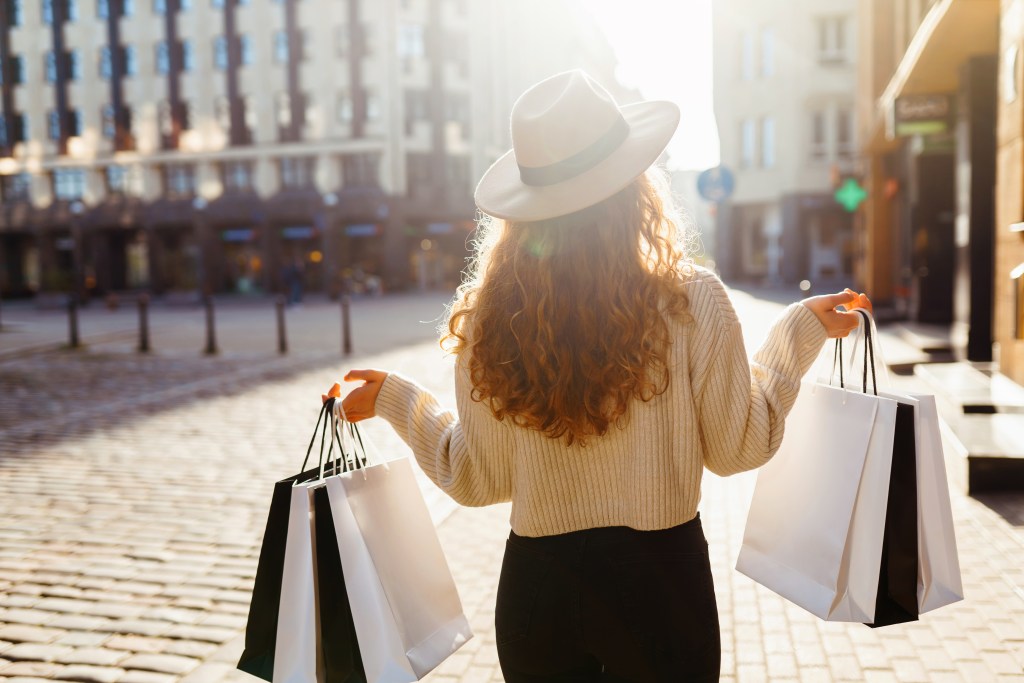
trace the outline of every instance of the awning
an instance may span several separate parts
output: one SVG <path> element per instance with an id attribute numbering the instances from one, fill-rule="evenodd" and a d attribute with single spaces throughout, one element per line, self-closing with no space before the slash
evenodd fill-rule
<path id="1" fill-rule="evenodd" d="M 885 125 L 898 97 L 919 94 L 953 93 L 958 89 L 960 65 L 972 56 L 998 53 L 999 42 L 1000 0 L 940 0 L 931 9 L 922 22 L 877 104 L 872 138 L 884 137 Z"/>

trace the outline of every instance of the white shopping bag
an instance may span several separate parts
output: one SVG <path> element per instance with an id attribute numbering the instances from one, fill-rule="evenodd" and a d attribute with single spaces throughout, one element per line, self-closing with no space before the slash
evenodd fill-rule
<path id="1" fill-rule="evenodd" d="M 917 455 L 918 531 L 919 546 L 918 607 L 921 614 L 963 600 L 963 588 L 953 521 L 940 427 L 940 419 L 933 395 L 913 393 L 905 394 L 883 394 L 915 405 Z"/>
<path id="2" fill-rule="evenodd" d="M 788 418 L 780 451 L 759 471 L 736 569 L 824 620 L 873 623 L 891 467 L 897 404 L 895 400 L 805 381 Z"/>
<path id="3" fill-rule="evenodd" d="M 297 485 L 291 489 L 287 534 L 273 666 L 273 683 L 309 683 L 320 680 L 318 661 L 320 653 L 316 606 L 313 546 L 310 513 L 310 490 L 304 485 Z"/>
<path id="4" fill-rule="evenodd" d="M 363 663 L 369 683 L 409 683 L 420 679 L 473 637 L 429 513 L 407 458 L 403 458 L 361 468 L 325 479 L 338 543 L 342 568 Z"/>

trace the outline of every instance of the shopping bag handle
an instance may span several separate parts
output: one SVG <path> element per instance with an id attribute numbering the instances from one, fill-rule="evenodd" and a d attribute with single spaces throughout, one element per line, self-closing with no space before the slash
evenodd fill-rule
<path id="1" fill-rule="evenodd" d="M 868 388 L 867 381 L 869 364 L 870 366 L 873 392 L 877 397 L 878 393 L 874 341 L 870 314 L 863 309 L 856 309 L 852 312 L 858 313 L 863 318 L 863 334 L 865 342 L 865 350 L 863 358 L 862 377 L 862 389 L 865 394 Z M 845 389 L 845 385 L 842 343 L 844 339 L 840 337 L 836 339 L 832 373 L 834 377 L 837 360 L 840 374 L 840 387 Z M 855 343 L 853 356 L 855 355 L 857 346 Z M 851 355 L 851 362 L 855 359 Z"/>

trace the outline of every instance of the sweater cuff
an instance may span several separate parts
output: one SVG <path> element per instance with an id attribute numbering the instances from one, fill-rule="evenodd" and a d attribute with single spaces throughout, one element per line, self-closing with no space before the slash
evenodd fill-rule
<path id="1" fill-rule="evenodd" d="M 799 302 L 790 305 L 784 315 L 789 319 L 790 329 L 795 346 L 802 375 L 811 367 L 828 338 L 826 329 L 815 313 L 806 306 Z"/>
<path id="2" fill-rule="evenodd" d="M 399 425 L 407 420 L 411 405 L 415 404 L 416 398 L 423 390 L 413 381 L 395 373 L 389 373 L 383 383 L 376 399 L 375 408 L 376 415 L 393 425 Z"/>

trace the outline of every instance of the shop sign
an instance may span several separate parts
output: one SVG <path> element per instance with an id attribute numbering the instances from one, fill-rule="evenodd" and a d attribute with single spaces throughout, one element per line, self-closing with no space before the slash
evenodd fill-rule
<path id="1" fill-rule="evenodd" d="M 430 223 L 427 227 L 427 233 L 435 235 L 449 234 L 453 232 L 453 227 L 452 223 L 439 222 L 437 223 Z"/>
<path id="2" fill-rule="evenodd" d="M 311 239 L 315 237 L 316 233 L 315 229 L 311 226 L 288 226 L 281 229 L 282 237 L 287 240 L 296 240 Z"/>
<path id="3" fill-rule="evenodd" d="M 893 107 L 893 123 L 895 136 L 928 135 L 947 132 L 951 129 L 954 111 L 952 94 L 919 94 L 896 97 Z"/>
<path id="4" fill-rule="evenodd" d="M 379 235 L 378 224 L 352 224 L 345 227 L 345 234 L 352 237 L 367 237 Z"/>
<path id="5" fill-rule="evenodd" d="M 254 230 L 250 228 L 240 228 L 236 229 L 231 229 L 222 231 L 221 235 L 223 242 L 248 242 L 253 240 L 254 236 Z"/>

